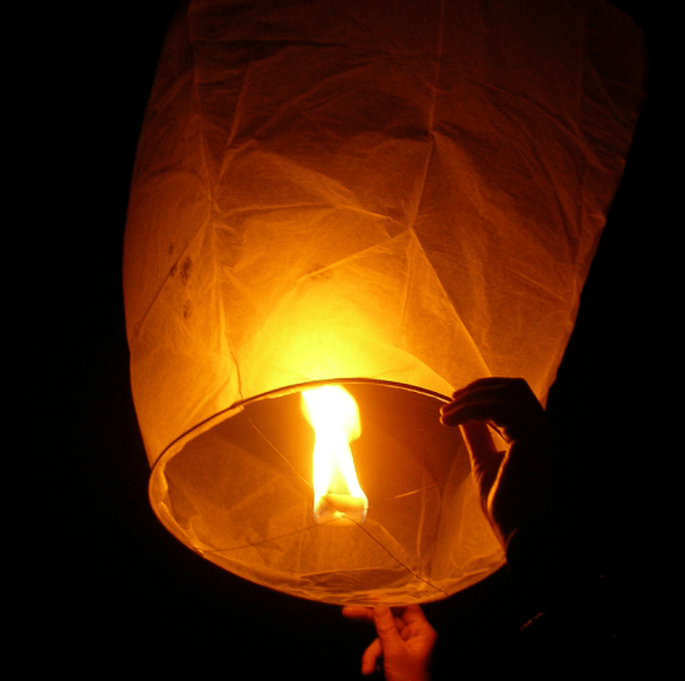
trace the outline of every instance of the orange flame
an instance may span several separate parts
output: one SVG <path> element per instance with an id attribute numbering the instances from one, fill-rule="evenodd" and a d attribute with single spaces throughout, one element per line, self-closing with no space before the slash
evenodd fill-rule
<path id="1" fill-rule="evenodd" d="M 302 411 L 316 433 L 313 455 L 314 517 L 316 523 L 331 523 L 348 525 L 364 522 L 368 509 L 368 501 L 359 484 L 349 443 L 362 435 L 358 408 L 354 399 L 343 387 L 327 385 L 302 392 Z"/>

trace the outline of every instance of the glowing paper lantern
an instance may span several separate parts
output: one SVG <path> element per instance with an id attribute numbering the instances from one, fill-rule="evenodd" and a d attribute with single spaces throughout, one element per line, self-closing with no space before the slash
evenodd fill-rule
<path id="1" fill-rule="evenodd" d="M 333 603 L 368 603 L 375 594 L 404 603 L 440 599 L 489 575 L 503 563 L 503 553 L 478 506 L 460 433 L 438 426 L 438 407 L 455 388 L 487 375 L 522 376 L 544 401 L 572 330 L 580 293 L 621 173 L 642 98 L 643 61 L 640 33 L 627 17 L 603 2 L 476 2 L 331 0 L 301 3 L 196 0 L 180 11 L 169 29 L 140 140 L 132 187 L 126 238 L 124 280 L 133 395 L 152 470 L 149 495 L 156 514 L 174 535 L 205 557 L 239 575 L 287 593 Z M 300 392 L 314 382 L 343 384 L 358 406 L 362 434 L 349 445 L 369 511 L 351 487 L 344 494 L 353 506 L 333 507 L 315 519 L 313 484 L 314 433 L 302 409 Z"/>

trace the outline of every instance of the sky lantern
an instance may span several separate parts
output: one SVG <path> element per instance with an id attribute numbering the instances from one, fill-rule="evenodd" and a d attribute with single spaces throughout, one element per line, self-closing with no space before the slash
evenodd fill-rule
<path id="1" fill-rule="evenodd" d="M 125 243 L 124 282 L 133 397 L 152 472 L 149 487 L 151 505 L 166 528 L 197 553 L 239 576 L 290 594 L 330 603 L 425 602 L 443 598 L 488 576 L 504 563 L 504 554 L 480 508 L 460 431 L 439 426 L 438 411 L 453 390 L 483 376 L 523 376 L 544 403 L 572 331 L 583 285 L 623 169 L 643 95 L 643 37 L 630 19 L 605 2 L 382 0 L 329 0 L 318 2 L 195 0 L 184 2 L 170 25 L 142 129 L 132 183 Z"/>

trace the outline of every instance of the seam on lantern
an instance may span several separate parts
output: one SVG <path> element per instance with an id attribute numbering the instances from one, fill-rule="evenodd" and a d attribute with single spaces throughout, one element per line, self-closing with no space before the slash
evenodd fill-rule
<path id="1" fill-rule="evenodd" d="M 439 486 L 434 482 L 427 485 L 424 485 L 416 489 L 410 491 L 397 494 L 390 497 L 387 497 L 381 501 L 376 501 L 375 505 L 378 506 L 384 504 L 388 502 L 393 501 L 411 496 L 422 493 L 430 489 L 434 489 Z"/>
<path id="2" fill-rule="evenodd" d="M 272 449 L 285 461 L 292 470 L 309 488 L 313 490 L 312 484 L 308 482 L 306 478 L 299 473 L 292 464 L 266 436 L 258 427 L 246 413 L 246 418 L 255 430 Z"/>
<path id="3" fill-rule="evenodd" d="M 219 323 L 220 327 L 219 333 L 222 340 L 226 345 L 227 350 L 233 361 L 233 366 L 235 370 L 238 392 L 241 401 L 245 399 L 243 391 L 241 370 L 239 361 L 235 350 L 232 345 L 227 329 L 226 312 L 223 295 L 220 292 L 217 296 L 220 319 Z M 212 254 L 215 283 L 221 279 L 219 273 L 223 270 L 218 261 L 218 250 L 215 244 L 217 227 L 213 226 L 216 224 L 212 216 L 210 227 L 212 231 Z M 212 201 L 211 215 L 214 216 L 214 202 Z M 217 288 L 221 290 L 221 285 L 217 283 Z M 226 378 L 226 382 L 230 379 Z"/>
<path id="4" fill-rule="evenodd" d="M 431 105 L 428 124 L 428 131 L 431 141 L 424 167 L 419 199 L 416 204 L 414 213 L 408 225 L 408 229 L 412 234 L 416 243 L 412 248 L 410 259 L 413 265 L 412 261 L 415 254 L 415 246 L 418 245 L 437 279 L 444 295 L 461 324 L 462 329 L 466 332 L 479 358 L 490 374 L 490 369 L 473 338 L 456 309 L 453 301 L 447 294 L 441 281 L 421 244 L 415 231 L 415 226 L 420 210 L 426 187 L 429 169 L 435 147 L 434 119 L 437 100 L 438 86 L 440 77 L 443 54 L 443 43 L 445 19 L 445 5 L 444 0 L 440 4 L 440 17 L 436 59 L 436 69 L 434 79 Z M 413 267 L 410 271 L 405 289 L 402 310 L 402 319 L 400 329 L 403 328 L 409 281 Z"/>
<path id="5" fill-rule="evenodd" d="M 198 86 L 198 67 L 197 62 L 194 58 L 193 81 L 193 90 L 199 121 L 201 147 L 202 169 L 201 180 L 205 179 L 202 183 L 206 188 L 209 207 L 209 225 L 205 228 L 211 230 L 213 274 L 215 281 L 219 280 L 219 272 L 221 268 L 218 262 L 218 250 L 215 242 L 216 226 L 220 221 L 216 219 L 217 214 L 210 168 L 208 161 L 207 146 L 205 131 L 205 118 Z M 220 328 L 219 332 L 225 343 L 234 365 L 236 374 L 238 391 L 241 400 L 244 399 L 240 364 L 227 336 L 226 329 L 226 313 L 222 295 L 218 295 L 220 316 Z M 237 123 L 240 101 L 245 90 L 245 78 L 243 78 L 241 89 L 236 106 L 227 143 L 228 148 Z M 193 48 L 193 56 L 195 57 L 194 44 L 190 41 Z M 223 164 L 219 175 L 223 174 Z"/>
<path id="6" fill-rule="evenodd" d="M 470 343 L 470 347 L 473 352 L 487 372 L 487 375 L 492 375 L 490 367 L 483 356 L 470 331 L 459 314 L 454 303 L 448 294 L 417 236 L 413 229 L 409 230 L 411 236 L 411 242 L 408 252 L 408 270 L 407 279 L 403 296 L 402 311 L 402 318 L 400 322 L 400 334 L 405 327 L 405 314 L 408 308 L 407 301 L 409 294 L 409 283 L 415 270 L 415 259 L 420 254 L 425 260 L 433 275 L 443 297 L 458 321 L 461 330 Z"/>
<path id="7" fill-rule="evenodd" d="M 247 68 L 245 68 L 242 79 L 239 93 L 237 98 L 231 123 L 226 140 L 226 150 L 229 150 L 236 136 L 240 119 L 241 106 L 244 94 L 246 91 L 248 76 L 251 64 L 248 64 Z M 223 174 L 226 159 L 223 160 L 221 174 Z"/>
<path id="8" fill-rule="evenodd" d="M 233 365 L 235 369 L 237 383 L 238 393 L 241 401 L 245 399 L 243 392 L 242 379 L 239 360 L 228 336 L 227 328 L 225 304 L 222 295 L 218 295 L 218 303 L 220 318 L 220 328 L 219 333 L 233 361 Z M 216 281 L 218 278 L 218 274 L 221 269 L 217 261 L 217 249 L 213 247 L 213 256 L 214 276 Z M 213 244 L 216 231 L 213 226 L 212 220 L 212 232 Z M 229 380 L 227 376 L 225 383 Z"/>
<path id="9" fill-rule="evenodd" d="M 443 45 L 445 14 L 445 5 L 444 0 L 440 4 L 440 16 L 438 40 L 437 51 L 437 60 L 435 77 L 429 122 L 429 131 L 432 134 L 437 96 L 438 86 L 440 75 L 443 56 Z"/>
<path id="10" fill-rule="evenodd" d="M 423 577 L 408 565 L 395 556 L 393 552 L 388 549 L 384 544 L 369 532 L 369 531 L 353 518 L 349 518 L 353 522 L 363 531 L 366 533 L 369 538 L 375 542 L 394 560 L 403 568 L 413 575 L 416 579 L 426 584 L 430 587 L 438 591 L 448 597 L 450 594 L 431 582 L 428 578 Z"/>
<path id="11" fill-rule="evenodd" d="M 413 577 L 446 596 L 451 595 L 432 582 L 427 578 L 423 577 L 419 574 L 407 564 L 401 560 L 380 541 L 357 521 L 353 518 L 347 517 L 373 541 L 379 546 L 401 567 L 409 572 Z M 208 550 L 207 553 L 220 555 L 243 549 L 256 547 L 270 542 L 279 540 L 289 536 L 293 536 L 316 529 L 322 526 L 314 524 L 298 530 L 267 538 L 230 547 Z"/>
<path id="12" fill-rule="evenodd" d="M 319 268 L 311 271 L 299 277 L 296 281 L 298 284 L 324 272 L 334 267 L 338 267 L 342 264 L 349 262 L 353 262 L 357 259 L 365 257 L 377 249 L 380 253 L 383 249 L 387 249 L 387 245 L 407 238 L 408 230 L 404 230 L 395 236 L 373 244 L 362 249 Z M 366 214 L 371 215 L 379 215 L 367 211 L 362 211 Z"/>
<path id="13" fill-rule="evenodd" d="M 408 225 L 409 229 L 413 231 L 423 200 L 427 182 L 428 172 L 435 147 L 434 124 L 437 96 L 443 56 L 443 41 L 445 17 L 445 5 L 444 0 L 440 4 L 440 14 L 439 29 L 437 38 L 436 63 L 432 92 L 430 112 L 427 126 L 430 139 L 430 144 L 423 170 L 420 190 L 418 199 L 414 207 L 414 211 Z"/>
<path id="14" fill-rule="evenodd" d="M 423 562 L 421 549 L 426 512 L 426 487 L 424 483 L 421 489 L 421 503 L 420 516 L 418 520 L 418 525 L 415 550 L 417 557 L 419 566 L 421 566 Z"/>
<path id="15" fill-rule="evenodd" d="M 403 292 L 403 298 L 401 308 L 401 317 L 398 331 L 401 338 L 404 336 L 403 331 L 405 327 L 405 323 L 408 305 L 409 290 L 414 270 L 415 245 L 416 237 L 412 229 L 410 233 L 412 237 L 410 241 L 407 256 L 407 272 Z"/>

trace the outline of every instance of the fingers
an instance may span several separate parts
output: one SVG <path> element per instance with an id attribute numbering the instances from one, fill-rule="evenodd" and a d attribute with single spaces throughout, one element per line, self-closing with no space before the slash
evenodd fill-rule
<path id="1" fill-rule="evenodd" d="M 530 390 L 525 380 L 521 378 L 497 377 L 486 377 L 488 378 L 477 379 L 466 386 L 455 391 L 452 395 L 455 399 L 466 393 L 477 391 L 508 390 Z"/>
<path id="2" fill-rule="evenodd" d="M 362 662 L 361 671 L 362 675 L 372 675 L 380 664 L 380 661 L 383 655 L 383 649 L 380 641 L 377 637 L 366 649 L 362 657 Z"/>
<path id="3" fill-rule="evenodd" d="M 386 605 L 380 604 L 374 608 L 374 622 L 380 643 L 381 651 L 388 657 L 396 656 L 403 646 L 403 642 L 394 617 L 390 609 Z"/>
<path id="4" fill-rule="evenodd" d="M 423 623 L 427 621 L 423 612 L 421 608 L 418 604 L 410 604 L 404 608 L 401 618 L 407 626 L 408 625 L 417 622 Z"/>
<path id="5" fill-rule="evenodd" d="M 428 668 L 433 648 L 437 639 L 437 634 L 425 617 L 420 607 L 416 604 L 396 609 L 395 615 L 387 605 L 379 604 L 374 609 L 357 606 L 345 606 L 342 613 L 349 618 L 367 621 L 370 615 L 374 623 L 378 636 L 368 647 L 362 657 L 362 675 L 371 675 L 382 667 L 385 671 L 386 678 L 428 679 Z"/>
<path id="6" fill-rule="evenodd" d="M 419 605 L 414 604 L 403 607 L 395 607 L 390 610 L 397 628 L 400 632 L 406 625 L 416 621 L 427 621 Z M 343 616 L 351 620 L 375 623 L 375 612 L 374 608 L 362 606 L 343 606 L 342 611 Z M 388 609 L 386 605 L 376 607 L 382 607 Z"/>
<path id="7" fill-rule="evenodd" d="M 373 609 L 350 606 L 343 609 L 348 612 L 345 616 L 352 616 L 356 619 L 367 619 L 369 613 L 375 625 L 378 636 L 367 648 L 362 657 L 362 675 L 369 675 L 374 673 L 383 656 L 392 656 L 402 644 L 399 632 L 393 615 L 390 609 L 384 605 L 378 605 Z"/>
<path id="8" fill-rule="evenodd" d="M 346 618 L 357 621 L 365 621 L 370 623 L 374 623 L 374 616 L 372 608 L 360 606 L 344 606 L 342 609 L 342 613 Z"/>
<path id="9" fill-rule="evenodd" d="M 360 606 L 343 606 L 342 611 L 343 616 L 352 620 L 374 623 L 374 610 L 372 607 Z M 402 628 L 404 624 L 400 616 L 404 611 L 405 607 L 395 607 L 390 610 L 398 619 L 396 621 L 398 628 Z"/>
<path id="10" fill-rule="evenodd" d="M 381 662 L 383 654 L 383 648 L 380 640 L 377 637 L 368 647 L 363 654 L 361 672 L 364 675 L 370 675 L 374 673 Z M 342 613 L 346 618 L 357 621 L 363 621 L 375 624 L 374 609 L 369 607 L 359 606 L 343 606 Z"/>
<path id="11" fill-rule="evenodd" d="M 413 644 L 415 652 L 420 652 L 423 648 L 426 655 L 430 653 L 437 639 L 437 634 L 426 618 L 422 610 L 419 605 L 415 604 L 406 607 L 401 618 L 405 626 L 400 629 L 400 635 L 403 641 Z"/>
<path id="12" fill-rule="evenodd" d="M 507 418 L 509 403 L 512 398 L 511 392 L 518 389 L 511 386 L 508 381 L 513 379 L 492 378 L 478 380 L 461 389 L 454 392 L 451 403 L 441 408 L 442 422 L 446 425 L 458 425 L 467 421 L 492 421 L 504 426 L 501 422 Z"/>
<path id="13" fill-rule="evenodd" d="M 482 421 L 494 424 L 508 441 L 521 438 L 532 427 L 536 427 L 544 418 L 544 410 L 524 379 L 499 378 L 495 377 L 478 380 L 455 392 L 451 403 L 441 408 L 441 421 L 444 425 L 453 426 L 460 425 L 470 421 Z"/>

